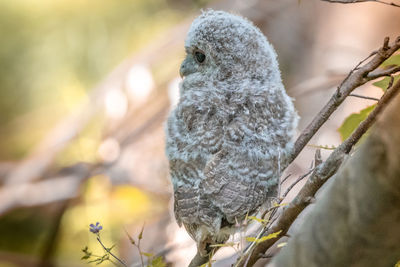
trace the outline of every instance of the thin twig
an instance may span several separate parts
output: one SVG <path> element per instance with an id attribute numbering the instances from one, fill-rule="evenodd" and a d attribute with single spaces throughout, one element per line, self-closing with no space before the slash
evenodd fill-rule
<path id="1" fill-rule="evenodd" d="M 290 185 L 282 196 L 283 199 L 286 198 L 286 197 L 290 191 L 294 188 L 294 186 L 300 182 L 302 180 L 312 173 L 312 171 L 315 169 L 313 168 L 311 169 L 306 173 L 300 176 Z"/>
<path id="2" fill-rule="evenodd" d="M 277 201 L 277 205 L 275 205 L 271 207 L 270 207 L 263 212 L 260 218 L 263 219 L 265 219 L 265 216 L 270 212 L 271 212 L 279 208 L 279 204 L 281 204 L 282 199 L 280 199 Z M 265 220 L 269 221 L 269 219 L 267 219 Z"/>
<path id="3" fill-rule="evenodd" d="M 377 98 L 366 96 L 355 94 L 350 94 L 349 96 L 360 98 L 369 100 L 378 101 L 379 101 L 379 98 Z"/>
<path id="4" fill-rule="evenodd" d="M 99 236 L 97 236 L 97 239 L 98 241 L 106 252 L 108 253 L 119 262 L 124 266 L 128 267 L 129 266 L 125 263 L 111 252 L 111 250 L 105 247 L 101 240 Z"/>
<path id="5" fill-rule="evenodd" d="M 376 2 L 381 4 L 388 5 L 396 7 L 400 7 L 400 5 L 396 4 L 392 2 L 387 2 L 379 0 L 321 0 L 324 1 L 334 3 L 349 4 L 365 2 Z"/>
<path id="6" fill-rule="evenodd" d="M 141 230 L 141 231 L 138 238 L 138 244 L 136 246 L 138 250 L 142 266 L 143 267 L 144 267 L 144 262 L 142 252 L 140 246 L 141 240 L 142 238 L 145 225 L 144 223 Z"/>
<path id="7" fill-rule="evenodd" d="M 302 176 L 293 183 L 290 187 L 285 193 L 283 197 L 279 198 L 278 202 L 277 200 L 277 205 L 275 205 L 264 211 L 261 217 L 263 220 L 270 211 L 271 213 L 268 219 L 267 220 L 268 224 L 262 228 L 258 235 L 257 234 L 257 238 L 261 238 L 269 228 L 275 221 L 278 218 L 274 217 L 277 211 L 281 206 L 282 205 L 280 205 L 290 190 L 302 179 L 307 176 L 320 164 L 321 164 L 321 150 L 317 148 L 315 155 L 315 159 L 311 164 L 310 167 L 310 171 L 306 174 Z M 253 243 L 247 247 L 245 251 L 248 252 L 257 244 Z M 245 266 L 246 266 L 249 259 L 249 257 L 248 257 L 244 265 Z M 315 160 L 315 165 L 314 167 L 314 162 Z"/>
<path id="8" fill-rule="evenodd" d="M 262 258 L 269 259 L 274 257 L 274 255 L 270 255 L 260 254 L 260 258 Z"/>
<path id="9" fill-rule="evenodd" d="M 321 149 L 319 148 L 315 151 L 314 160 L 315 164 L 315 168 L 317 167 L 321 164 L 322 164 L 323 161 L 322 160 Z"/>
<path id="10" fill-rule="evenodd" d="M 387 89 L 392 87 L 392 86 L 394 82 L 394 77 L 392 76 L 390 76 L 390 80 L 388 84 Z"/>
<path id="11" fill-rule="evenodd" d="M 282 185 L 292 174 L 289 174 L 283 179 L 282 180 L 280 183 Z"/>

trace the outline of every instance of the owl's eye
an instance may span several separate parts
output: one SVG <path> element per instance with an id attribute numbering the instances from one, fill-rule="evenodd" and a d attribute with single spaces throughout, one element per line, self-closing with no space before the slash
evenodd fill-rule
<path id="1" fill-rule="evenodd" d="M 196 60 L 198 63 L 202 63 L 204 62 L 206 57 L 205 54 L 199 51 L 195 51 L 194 56 Z"/>

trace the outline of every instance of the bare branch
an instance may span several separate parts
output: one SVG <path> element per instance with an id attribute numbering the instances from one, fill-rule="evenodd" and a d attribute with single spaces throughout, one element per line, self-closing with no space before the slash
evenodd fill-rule
<path id="1" fill-rule="evenodd" d="M 132 66 L 139 63 L 144 63 L 151 65 L 160 58 L 161 51 L 169 50 L 172 47 L 178 46 L 179 40 L 183 40 L 187 27 L 193 18 L 189 18 L 167 32 L 161 40 L 147 47 L 139 53 L 127 59 L 116 67 L 99 85 L 92 89 L 87 102 L 83 104 L 72 113 L 58 123 L 41 141 L 33 150 L 30 154 L 9 171 L 3 179 L 6 184 L 13 184 L 29 182 L 41 179 L 44 175 L 51 167 L 54 162 L 54 159 L 58 153 L 75 139 L 93 117 L 96 114 L 103 108 L 106 94 L 110 89 L 121 86 L 121 81 L 125 80 L 127 74 Z M 134 134 L 131 138 L 135 138 Z"/>
<path id="2" fill-rule="evenodd" d="M 378 3 L 392 6 L 396 7 L 400 7 L 400 5 L 396 4 L 392 2 L 387 2 L 379 0 L 321 0 L 324 1 L 334 3 L 349 4 L 365 2 L 374 2 Z"/>
<path id="3" fill-rule="evenodd" d="M 330 116 L 354 89 L 364 84 L 370 80 L 367 76 L 373 71 L 377 69 L 381 64 L 400 48 L 400 38 L 399 36 L 391 46 L 388 45 L 389 37 L 385 38 L 383 46 L 376 52 L 371 53 L 368 57 L 359 63 L 355 68 L 351 70 L 349 74 L 338 88 L 336 92 L 315 118 L 313 120 L 305 129 L 296 141 L 291 158 L 292 162 L 312 137 L 327 120 Z M 371 57 L 372 59 L 361 67 L 363 63 Z"/>
<path id="4" fill-rule="evenodd" d="M 312 169 L 311 169 L 306 173 L 300 176 L 287 188 L 285 192 L 282 196 L 283 200 L 293 188 L 296 184 L 297 184 L 302 180 L 308 176 L 314 169 L 313 167 Z"/>
<path id="5" fill-rule="evenodd" d="M 377 70 L 372 72 L 367 75 L 367 79 L 368 78 L 371 80 L 382 77 L 387 76 L 391 76 L 389 75 L 395 74 L 395 73 L 400 71 L 400 66 L 394 66 L 392 67 L 387 69 L 381 70 Z"/>
<path id="6" fill-rule="evenodd" d="M 378 113 L 386 106 L 388 102 L 398 91 L 400 87 L 400 82 L 398 82 L 387 91 L 378 103 L 376 108 L 369 115 L 366 120 L 362 123 L 358 127 L 349 138 L 344 141 L 340 146 L 336 148 L 324 163 L 319 165 L 314 171 L 303 188 L 291 203 L 286 207 L 281 215 L 268 231 L 264 231 L 263 235 L 267 235 L 276 232 L 281 231 L 280 236 L 284 236 L 293 222 L 304 208 L 310 204 L 310 199 L 313 199 L 315 194 L 325 181 L 335 174 L 344 159 L 346 155 L 373 123 Z M 368 74 L 375 70 L 387 59 L 400 48 L 400 37 L 396 38 L 395 42 L 389 46 L 389 38 L 385 37 L 382 48 L 373 52 L 353 68 L 337 89 L 335 93 L 313 121 L 309 125 L 298 138 L 295 145 L 290 162 L 294 160 L 311 138 L 326 121 L 330 116 L 353 90 L 369 81 Z M 245 255 L 239 258 L 235 266 L 251 266 L 259 259 L 259 255 L 263 255 L 275 242 L 278 239 L 272 239 L 258 244 L 251 249 L 246 251 Z"/>
<path id="7" fill-rule="evenodd" d="M 400 193 L 399 180 L 400 164 L 400 96 L 396 96 L 379 119 L 370 136 L 336 174 L 335 182 L 330 184 L 300 227 L 293 236 L 286 247 L 275 257 L 273 266 L 362 266 L 366 267 L 379 266 L 394 266 L 399 259 L 400 251 L 398 244 L 400 233 L 398 226 Z"/>
<path id="8" fill-rule="evenodd" d="M 280 183 L 282 185 L 292 174 L 289 173 L 285 178 L 284 177 Z"/>
<path id="9" fill-rule="evenodd" d="M 366 96 L 355 94 L 350 94 L 349 96 L 360 98 L 369 100 L 378 101 L 380 100 L 377 98 Z"/>
<path id="10" fill-rule="evenodd" d="M 317 149 L 315 153 L 314 160 L 315 163 L 315 167 L 318 167 L 321 163 L 322 165 L 323 160 L 322 162 L 321 149 Z"/>
<path id="11" fill-rule="evenodd" d="M 316 168 L 309 178 L 304 186 L 295 198 L 283 211 L 277 222 L 263 235 L 266 235 L 280 231 L 280 236 L 285 235 L 291 225 L 300 213 L 310 204 L 309 200 L 313 198 L 320 187 L 333 175 L 334 175 L 343 161 L 347 153 L 349 153 L 351 149 L 360 139 L 365 132 L 369 129 L 376 119 L 376 118 L 400 90 L 400 81 L 397 81 L 382 97 L 376 107 L 352 134 L 349 138 L 345 140 L 342 144 L 333 151 L 326 161 Z M 240 258 L 236 264 L 236 266 L 243 266 L 246 261 L 248 266 L 252 266 L 260 257 L 263 254 L 279 239 L 271 239 L 256 245 L 252 251 L 248 252 L 245 256 Z"/>
<path id="12" fill-rule="evenodd" d="M 88 174 L 88 170 L 81 170 L 69 175 L 55 177 L 50 180 L 46 180 L 34 183 L 26 183 L 4 186 L 6 187 L 0 189 L 0 215 L 1 215 L 10 210 L 19 207 L 27 207 L 41 205 L 53 202 L 65 200 L 77 196 L 78 190 L 82 180 L 86 178 Z"/>

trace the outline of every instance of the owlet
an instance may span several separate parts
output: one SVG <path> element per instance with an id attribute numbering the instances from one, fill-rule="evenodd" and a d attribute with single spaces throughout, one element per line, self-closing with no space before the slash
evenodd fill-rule
<path id="1" fill-rule="evenodd" d="M 166 129 L 166 153 L 169 160 L 171 178 L 174 190 L 174 212 L 179 226 L 183 224 L 190 236 L 196 241 L 200 254 L 205 255 L 209 252 L 209 244 L 225 242 L 231 233 L 235 223 L 243 220 L 247 214 L 254 213 L 271 198 L 276 197 L 281 166 L 287 160 L 287 156 L 293 145 L 292 141 L 298 118 L 291 99 L 286 93 L 281 78 L 275 51 L 261 31 L 245 18 L 221 11 L 210 10 L 203 13 L 193 21 L 185 42 L 186 57 L 180 68 L 180 74 L 184 78 L 180 85 L 180 99 L 178 104 L 169 116 Z"/>

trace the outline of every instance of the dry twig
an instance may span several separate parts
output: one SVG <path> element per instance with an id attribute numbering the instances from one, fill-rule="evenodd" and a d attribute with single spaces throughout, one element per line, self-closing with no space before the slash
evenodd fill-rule
<path id="1" fill-rule="evenodd" d="M 300 176 L 287 188 L 285 192 L 282 196 L 282 198 L 283 200 L 294 187 L 297 184 L 302 180 L 308 176 L 310 174 L 311 174 L 314 169 L 313 167 L 312 169 L 311 169 L 306 173 Z"/>
<path id="2" fill-rule="evenodd" d="M 349 4 L 365 2 L 374 2 L 382 4 L 387 5 L 398 7 L 400 7 L 400 5 L 396 4 L 392 2 L 387 2 L 379 0 L 321 0 L 324 1 L 334 3 Z"/>
<path id="3" fill-rule="evenodd" d="M 350 94 L 349 96 L 355 97 L 363 99 L 371 100 L 375 101 L 379 101 L 379 99 L 377 98 L 366 96 L 355 94 Z"/>

